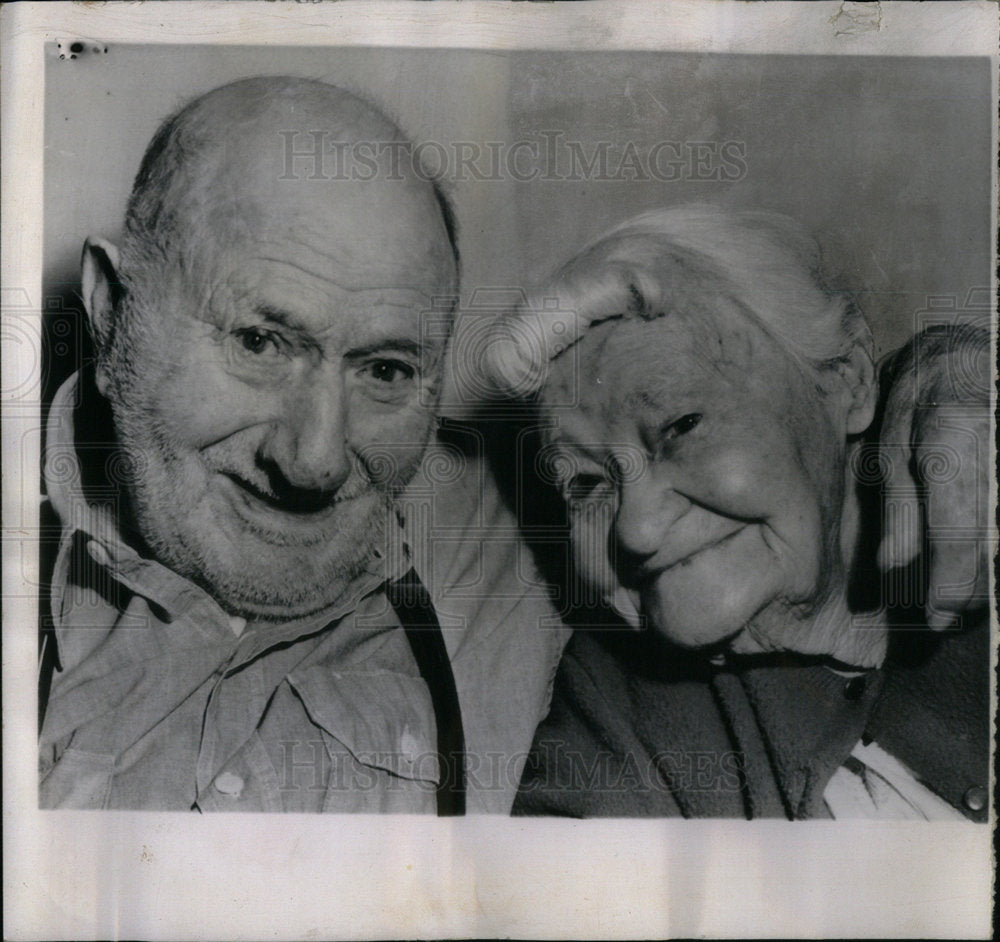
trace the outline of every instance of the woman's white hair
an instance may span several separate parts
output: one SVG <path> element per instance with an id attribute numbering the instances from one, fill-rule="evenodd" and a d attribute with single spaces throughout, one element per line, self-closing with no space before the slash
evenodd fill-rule
<path id="1" fill-rule="evenodd" d="M 820 372 L 844 362 L 858 343 L 871 353 L 871 334 L 865 318 L 849 296 L 826 289 L 820 271 L 820 247 L 793 219 L 764 212 L 732 212 L 710 205 L 687 205 L 648 212 L 621 224 L 583 249 L 548 282 L 531 293 L 515 310 L 497 319 L 484 356 L 491 383 L 505 395 L 526 397 L 538 392 L 545 383 L 549 361 L 580 339 L 588 328 L 605 320 L 632 317 L 650 320 L 678 310 L 709 315 L 713 309 L 713 299 L 724 299 L 736 306 L 804 365 Z"/>

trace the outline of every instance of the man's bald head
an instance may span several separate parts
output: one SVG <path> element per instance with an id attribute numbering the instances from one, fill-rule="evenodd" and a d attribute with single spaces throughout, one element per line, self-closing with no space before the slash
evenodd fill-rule
<path id="1" fill-rule="evenodd" d="M 198 235 L 215 243 L 255 233 L 283 210 L 300 223 L 312 215 L 314 226 L 330 232 L 332 245 L 339 235 L 360 253 L 367 247 L 376 255 L 390 252 L 394 235 L 413 257 L 426 282 L 420 286 L 432 294 L 454 293 L 458 256 L 453 209 L 440 187 L 406 161 L 392 160 L 392 145 L 407 144 L 400 129 L 370 103 L 344 89 L 318 81 L 286 77 L 260 77 L 230 83 L 195 99 L 163 123 L 146 149 L 127 208 L 122 249 L 122 275 L 149 273 L 149 266 L 178 261 L 186 270 L 197 269 Z M 354 144 L 362 140 L 384 148 L 357 179 L 342 179 L 336 168 L 335 143 Z M 311 150 L 318 143 L 326 151 L 309 162 L 289 155 Z M 357 277 L 369 280 L 372 274 L 369 257 Z M 423 230 L 423 239 L 413 239 L 413 229 Z"/>

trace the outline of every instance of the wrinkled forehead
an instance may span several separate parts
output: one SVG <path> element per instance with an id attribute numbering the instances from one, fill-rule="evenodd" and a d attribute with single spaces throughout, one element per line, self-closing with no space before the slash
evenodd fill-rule
<path id="1" fill-rule="evenodd" d="M 181 328 L 198 320 L 226 330 L 249 319 L 277 323 L 308 339 L 338 347 L 393 342 L 433 356 L 443 348 L 448 332 L 447 298 L 454 292 L 456 275 L 447 235 L 434 199 L 425 200 L 420 190 L 373 186 L 334 190 L 333 182 L 287 181 L 248 187 L 231 181 L 210 196 L 177 230 L 184 246 L 156 270 L 144 270 L 150 313 Z"/>
<path id="2" fill-rule="evenodd" d="M 694 394 L 724 394 L 731 393 L 752 367 L 758 371 L 769 368 L 768 362 L 774 358 L 774 342 L 735 305 L 720 304 L 715 312 L 672 311 L 650 320 L 628 317 L 605 321 L 587 330 L 578 343 L 553 360 L 540 398 L 543 411 L 549 414 L 580 412 L 608 426 L 645 409 L 669 409 L 672 403 Z"/>
<path id="3" fill-rule="evenodd" d="M 452 291 L 457 273 L 442 213 L 430 185 L 420 181 L 400 179 L 345 180 L 314 180 L 303 177 L 282 178 L 264 161 L 242 168 L 220 168 L 216 185 L 198 199 L 188 217 L 187 226 L 192 238 L 200 240 L 198 251 L 211 263 L 220 254 L 238 250 L 299 257 L 303 265 L 336 277 L 344 286 L 359 289 L 413 287 L 430 295 Z"/>

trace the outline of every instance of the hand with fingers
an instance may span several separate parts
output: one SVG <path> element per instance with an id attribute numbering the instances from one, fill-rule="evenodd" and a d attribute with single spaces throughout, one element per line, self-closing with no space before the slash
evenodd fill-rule
<path id="1" fill-rule="evenodd" d="M 877 562 L 883 572 L 908 567 L 926 573 L 925 616 L 929 628 L 941 630 L 957 625 L 965 614 L 977 614 L 989 604 L 988 575 L 995 545 L 995 514 L 989 486 L 992 465 L 990 391 L 994 383 L 988 331 L 971 325 L 951 325 L 927 329 L 879 364 L 884 408 L 878 443 L 885 477 L 883 487 L 884 529 Z"/>

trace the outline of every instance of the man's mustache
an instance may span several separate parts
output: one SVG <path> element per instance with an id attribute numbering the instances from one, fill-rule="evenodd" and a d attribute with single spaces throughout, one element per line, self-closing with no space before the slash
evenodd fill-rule
<path id="1" fill-rule="evenodd" d="M 319 513 L 343 502 L 354 499 L 378 487 L 369 474 L 362 461 L 355 458 L 352 462 L 352 472 L 344 483 L 336 487 L 302 487 L 291 482 L 276 462 L 257 456 L 254 468 L 248 471 L 242 468 L 219 468 L 216 472 L 225 476 L 259 500 L 277 510 L 288 513 L 306 515 Z"/>

